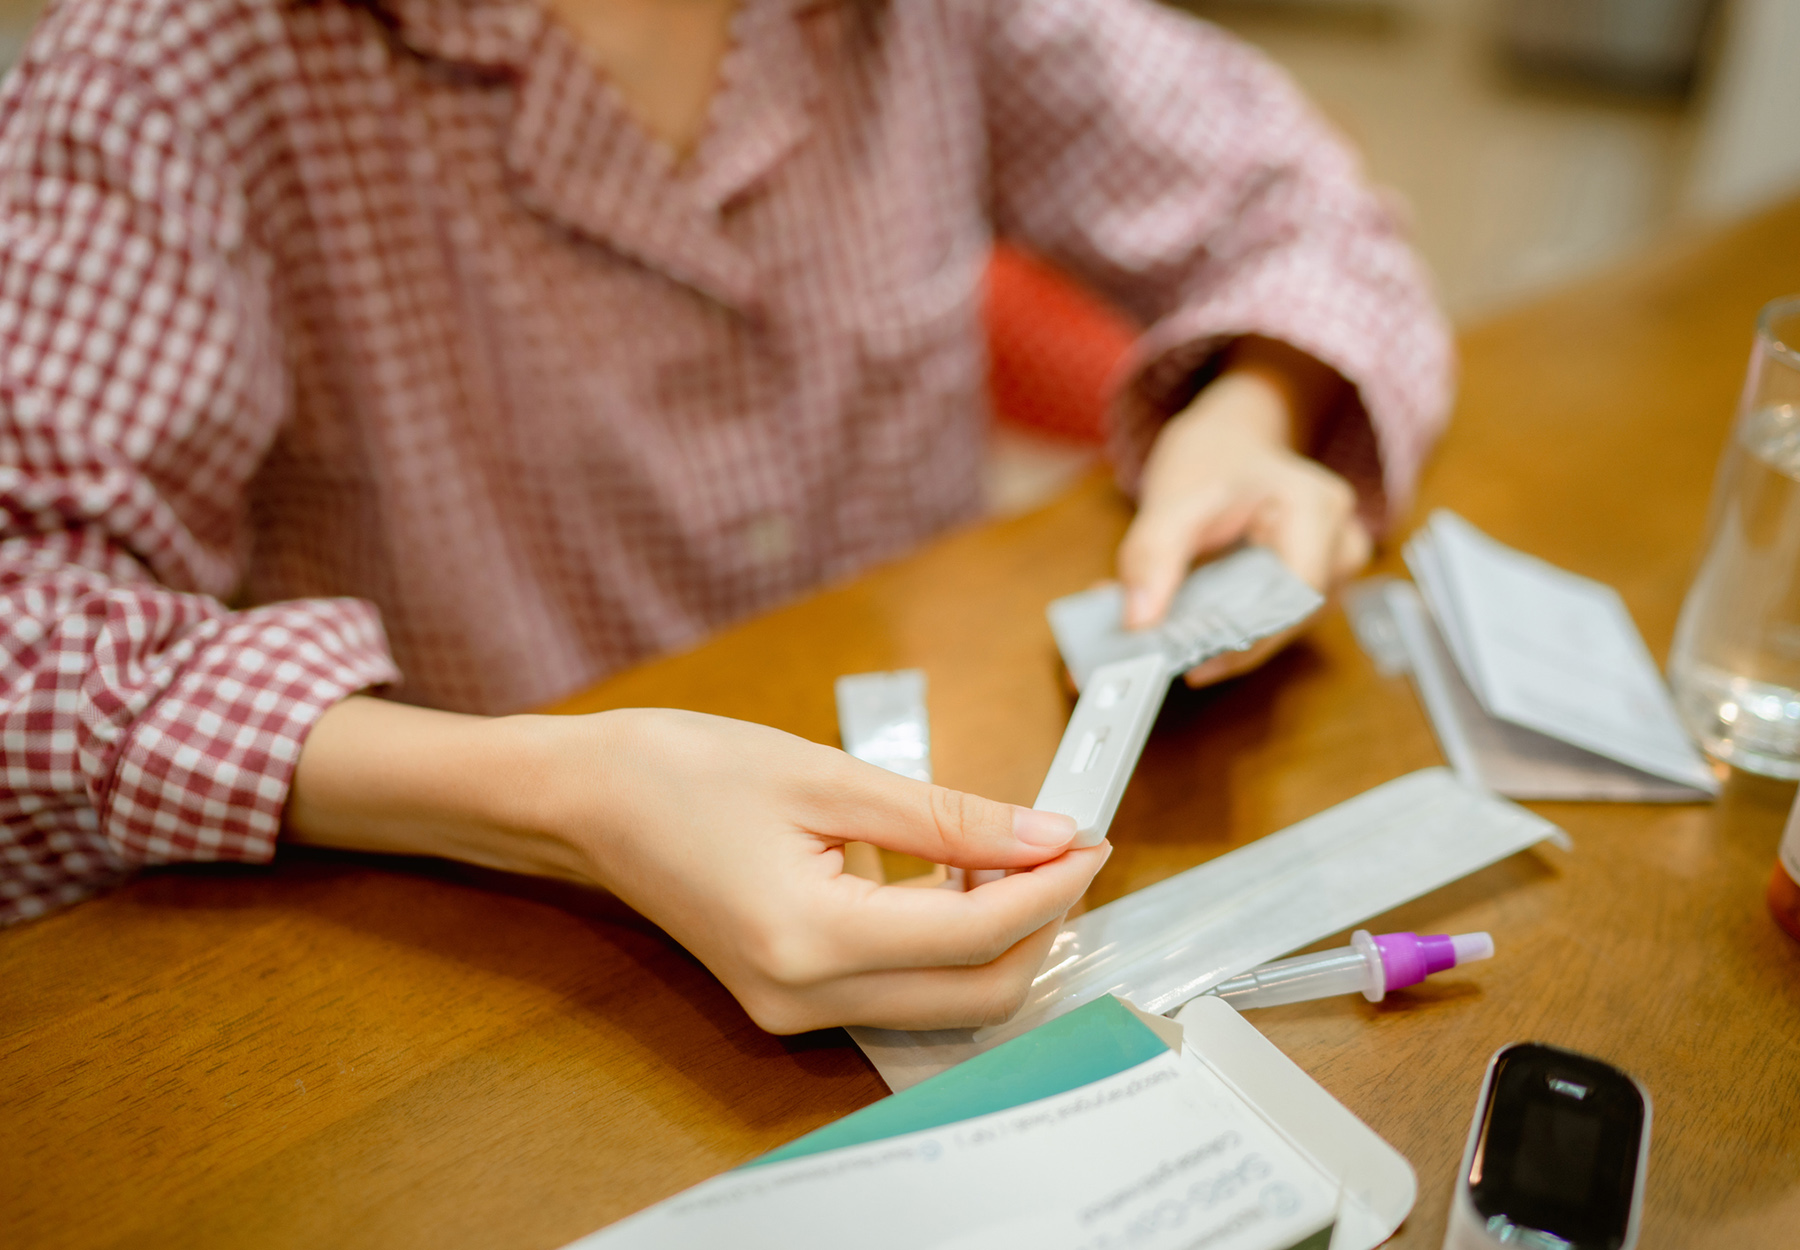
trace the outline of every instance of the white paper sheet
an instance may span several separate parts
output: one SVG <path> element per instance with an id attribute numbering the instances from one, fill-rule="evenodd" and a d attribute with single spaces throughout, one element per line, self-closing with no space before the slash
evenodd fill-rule
<path id="1" fill-rule="evenodd" d="M 1684 788 L 1684 797 L 1717 793 L 1718 781 L 1682 728 L 1656 667 L 1620 597 L 1610 588 L 1499 544 L 1453 513 L 1439 510 L 1407 546 L 1406 558 L 1456 669 L 1486 716 L 1557 740 Z M 1507 779 L 1495 788 L 1520 797 L 1570 797 L 1570 768 L 1552 768 L 1550 760 L 1579 767 L 1579 761 L 1539 749 L 1517 735 L 1477 728 L 1486 745 L 1547 780 Z M 1429 663 L 1430 645 L 1414 637 L 1415 666 Z M 1441 701 L 1448 709 L 1454 690 Z"/>
<path id="2" fill-rule="evenodd" d="M 837 1247 L 1054 1250 L 1128 1246 L 1135 1250 L 1173 1250 L 1202 1243 L 1210 1250 L 1282 1250 L 1333 1223 L 1339 1186 L 1252 1108 L 1199 1055 L 1170 1052 L 1077 1090 L 952 1125 L 727 1173 L 573 1244 L 595 1250 L 682 1246 L 782 1250 Z"/>
<path id="3" fill-rule="evenodd" d="M 1166 1013 L 1232 976 L 1341 931 L 1548 838 L 1567 844 L 1567 835 L 1550 823 L 1457 778 L 1446 769 L 1428 769 L 1397 779 L 1283 830 L 1081 916 L 1059 935 L 1023 1009 L 1007 1024 L 988 1029 L 915 1032 L 862 1028 L 848 1030 L 892 1089 L 900 1090 L 1108 992 L 1153 1013 Z"/>

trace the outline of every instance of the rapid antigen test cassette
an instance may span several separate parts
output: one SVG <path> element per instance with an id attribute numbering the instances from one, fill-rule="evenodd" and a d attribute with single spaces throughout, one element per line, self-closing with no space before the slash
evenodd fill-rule
<path id="1" fill-rule="evenodd" d="M 1192 572 L 1177 591 L 1166 619 L 1158 626 L 1136 631 L 1123 628 L 1123 595 L 1118 585 L 1103 587 L 1054 600 L 1046 612 L 1069 672 L 1082 693 L 1033 807 L 1070 816 L 1077 824 L 1076 846 L 1094 846 L 1104 839 L 1172 680 L 1183 671 L 1225 651 L 1242 650 L 1309 617 L 1324 600 L 1291 573 L 1269 549 L 1246 546 Z"/>
<path id="2" fill-rule="evenodd" d="M 1109 664 L 1095 670 L 1071 717 L 1034 807 L 1071 816 L 1077 825 L 1076 847 L 1094 846 L 1103 840 L 1169 687 L 1173 671 L 1166 656 L 1154 653 Z"/>

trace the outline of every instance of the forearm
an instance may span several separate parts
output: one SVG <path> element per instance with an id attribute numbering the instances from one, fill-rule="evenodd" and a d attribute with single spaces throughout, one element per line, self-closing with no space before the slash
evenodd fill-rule
<path id="1" fill-rule="evenodd" d="M 541 817 L 541 802 L 564 735 L 560 718 L 524 717 L 483 718 L 409 706 L 361 695 L 343 700 L 324 714 L 307 738 L 297 766 L 284 817 L 284 841 L 379 853 L 444 857 L 508 871 L 592 881 L 584 858 Z"/>

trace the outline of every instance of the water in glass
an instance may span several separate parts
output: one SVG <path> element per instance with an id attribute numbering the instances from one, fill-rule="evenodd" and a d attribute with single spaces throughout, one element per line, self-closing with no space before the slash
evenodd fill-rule
<path id="1" fill-rule="evenodd" d="M 1783 404 L 1753 410 L 1741 422 L 1720 466 L 1711 544 L 1682 612 L 1669 672 L 1682 716 L 1709 754 L 1756 773 L 1800 779 L 1800 406 Z"/>

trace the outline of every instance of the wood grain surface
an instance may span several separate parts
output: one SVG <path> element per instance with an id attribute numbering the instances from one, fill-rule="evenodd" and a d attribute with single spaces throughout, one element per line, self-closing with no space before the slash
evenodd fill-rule
<path id="1" fill-rule="evenodd" d="M 606 898 L 446 866 L 288 853 L 273 868 L 193 868 L 149 874 L 111 895 L 0 935 L 0 1242 L 22 1246 L 554 1247 L 873 1101 L 886 1091 L 841 1031 L 780 1040 L 758 1032 L 704 970 L 644 921 Z M 1453 1172 L 1487 1054 L 1503 1043 L 1532 1037 L 1605 1056 L 1642 1078 L 1657 1103 L 1644 1248 L 1800 1246 L 1800 949 L 1768 919 L 1761 893 L 1792 788 L 1735 776 L 1714 806 L 1534 805 L 1574 835 L 1575 852 L 1526 852 L 1379 919 L 1371 928 L 1494 932 L 1500 957 L 1370 1005 L 1355 997 L 1269 1010 L 1250 1017 L 1284 1050 L 1409 1157 L 1420 1175 L 1420 1201 L 1393 1245 L 1439 1245 Z M 1800 203 L 1718 236 L 1693 239 L 1597 282 L 1469 332 L 1458 419 L 1427 474 L 1419 510 L 1450 505 L 1500 539 L 1619 587 L 1658 656 L 1666 652 L 1761 302 L 1800 287 Z M 943 783 L 1029 803 L 1067 718 L 1042 605 L 1107 573 L 1128 509 L 1096 478 L 1038 514 L 952 536 L 925 552 L 599 686 L 561 711 L 659 703 L 739 716 L 835 742 L 831 681 L 839 673 L 917 665 L 929 672 L 935 764 Z M 1089 897 L 1106 902 L 1441 757 L 1408 685 L 1375 674 L 1334 609 L 1309 639 L 1246 680 L 1171 699 L 1118 815 L 1112 857 Z"/>

